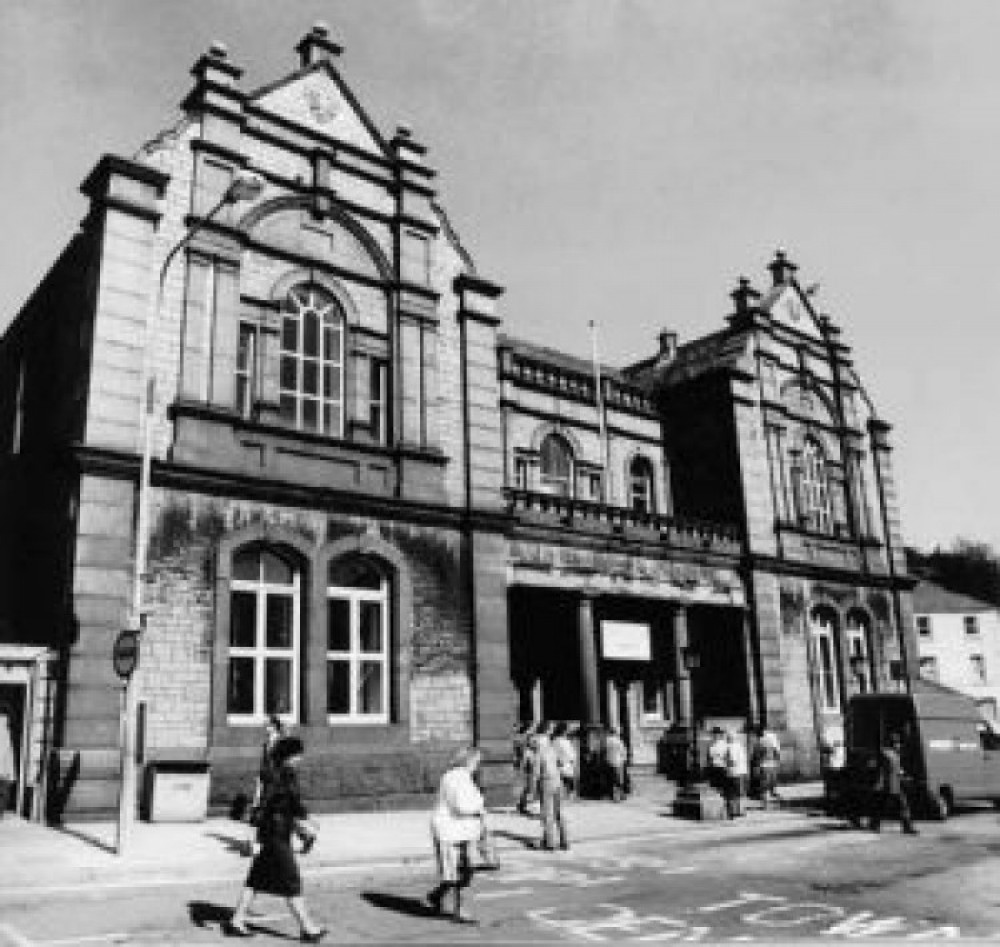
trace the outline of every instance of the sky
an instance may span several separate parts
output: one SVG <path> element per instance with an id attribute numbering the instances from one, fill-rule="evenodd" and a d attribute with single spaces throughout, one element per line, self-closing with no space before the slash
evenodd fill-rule
<path id="1" fill-rule="evenodd" d="M 798 265 L 801 284 L 821 284 L 813 303 L 841 326 L 866 390 L 893 431 L 904 537 L 918 548 L 948 547 L 958 537 L 1000 545 L 1000 445 L 995 407 L 1000 347 L 1000 3 L 988 0 L 554 0 L 5 0 L 0 5 L 0 200 L 7 226 L 0 266 L 0 327 L 15 315 L 87 211 L 77 187 L 103 153 L 131 154 L 179 115 L 179 104 L 193 84 L 188 69 L 215 39 L 226 43 L 248 91 L 294 70 L 296 42 L 320 19 L 344 46 L 340 72 L 384 134 L 410 124 L 439 175 L 439 197 L 482 275 L 507 287 L 501 306 L 507 332 L 584 356 L 590 352 L 587 322 L 598 323 L 601 361 L 621 365 L 652 353 L 660 328 L 676 329 L 682 341 L 721 328 L 739 275 L 767 287 L 766 265 L 780 245 Z"/>

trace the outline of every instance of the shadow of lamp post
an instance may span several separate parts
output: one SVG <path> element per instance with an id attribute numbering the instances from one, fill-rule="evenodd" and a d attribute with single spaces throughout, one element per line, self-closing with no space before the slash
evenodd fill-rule
<path id="1" fill-rule="evenodd" d="M 155 385 L 149 357 L 150 332 L 160 321 L 166 277 L 171 263 L 182 248 L 207 225 L 212 222 L 224 207 L 256 199 L 263 192 L 264 180 L 253 172 L 238 171 L 217 203 L 202 217 L 194 222 L 179 241 L 173 245 L 166 255 L 160 268 L 154 302 L 145 326 L 143 352 L 140 429 L 142 433 L 142 446 L 134 563 L 132 578 L 132 604 L 129 622 L 131 630 L 139 634 L 139 642 L 145 624 L 142 597 L 142 585 L 146 571 L 149 524 L 148 520 L 152 454 L 153 410 L 155 399 Z M 124 854 L 131 833 L 136 796 L 136 720 L 139 690 L 131 673 L 124 681 L 121 745 L 121 782 L 116 843 L 116 854 Z"/>

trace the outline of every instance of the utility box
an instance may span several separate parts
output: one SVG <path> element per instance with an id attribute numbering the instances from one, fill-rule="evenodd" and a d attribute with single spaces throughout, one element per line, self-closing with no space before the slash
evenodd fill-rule
<path id="1" fill-rule="evenodd" d="M 148 820 L 152 822 L 193 822 L 202 821 L 207 817 L 210 775 L 208 762 L 194 761 L 164 761 L 151 762 L 146 769 L 146 801 L 145 809 Z"/>

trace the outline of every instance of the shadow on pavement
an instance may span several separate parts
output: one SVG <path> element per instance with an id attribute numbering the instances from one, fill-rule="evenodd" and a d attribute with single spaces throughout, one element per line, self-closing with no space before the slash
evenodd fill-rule
<path id="1" fill-rule="evenodd" d="M 60 824 L 53 827 L 59 832 L 73 837 L 109 854 L 115 854 L 116 850 L 116 846 L 82 830 L 71 827 L 64 824 Z"/>
<path id="2" fill-rule="evenodd" d="M 526 848 L 536 848 L 538 840 L 535 835 L 528 835 L 519 833 L 504 829 L 495 829 L 492 834 L 497 838 L 501 838 L 517 842 Z"/>
<path id="3" fill-rule="evenodd" d="M 439 917 L 441 916 L 421 899 L 374 891 L 367 891 L 362 893 L 363 899 L 374 907 L 410 916 L 421 917 Z"/>
<path id="4" fill-rule="evenodd" d="M 246 839 L 214 831 L 206 833 L 206 837 L 212 838 L 222 843 L 225 847 L 227 853 L 244 855 L 248 851 L 248 844 Z"/>
<path id="5" fill-rule="evenodd" d="M 187 903 L 190 921 L 194 926 L 202 928 L 211 924 L 223 925 L 231 919 L 234 910 L 230 907 L 202 901 L 192 901 Z"/>

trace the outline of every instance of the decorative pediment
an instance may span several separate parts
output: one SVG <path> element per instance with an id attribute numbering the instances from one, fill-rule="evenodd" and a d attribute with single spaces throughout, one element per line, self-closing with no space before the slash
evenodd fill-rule
<path id="1" fill-rule="evenodd" d="M 368 152 L 382 156 L 386 155 L 386 148 L 377 131 L 333 68 L 324 64 L 292 78 L 259 94 L 254 101 L 257 107 L 282 119 L 313 131 L 348 143 Z"/>
<path id="2" fill-rule="evenodd" d="M 796 285 L 792 284 L 780 288 L 764 306 L 774 322 L 785 326 L 799 333 L 817 340 L 822 340 L 823 336 L 818 320 L 813 313 L 807 298 Z"/>

